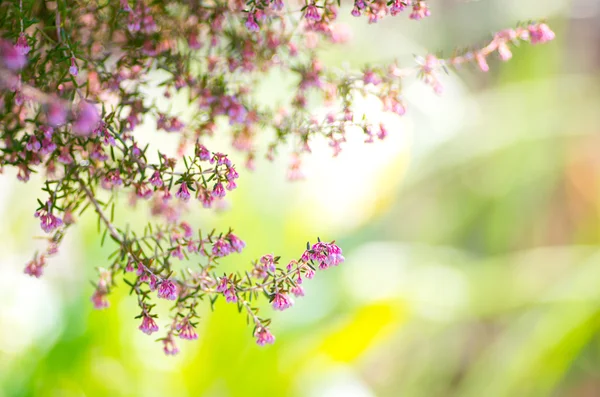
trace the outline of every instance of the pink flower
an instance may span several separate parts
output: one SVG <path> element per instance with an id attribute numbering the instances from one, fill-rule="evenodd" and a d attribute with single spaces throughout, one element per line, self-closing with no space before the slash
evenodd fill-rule
<path id="1" fill-rule="evenodd" d="M 25 273 L 29 275 L 37 278 L 41 277 L 45 263 L 45 258 L 42 254 L 40 257 L 33 260 L 28 263 L 24 271 Z"/>
<path id="2" fill-rule="evenodd" d="M 190 197 L 190 193 L 186 182 L 181 183 L 181 184 L 179 189 L 175 195 L 177 198 L 183 201 L 188 201 Z"/>
<path id="3" fill-rule="evenodd" d="M 217 286 L 217 292 L 223 293 L 226 299 L 226 302 L 230 303 L 237 302 L 237 296 L 234 284 L 226 277 L 221 277 Z"/>
<path id="4" fill-rule="evenodd" d="M 88 102 L 84 100 L 80 102 L 77 110 L 77 114 L 73 123 L 73 132 L 77 135 L 89 135 L 95 130 L 97 126 L 100 121 L 100 116 L 95 106 Z"/>
<path id="5" fill-rule="evenodd" d="M 155 187 L 162 187 L 163 183 L 160 172 L 157 169 L 153 174 L 149 180 L 150 184 Z"/>
<path id="6" fill-rule="evenodd" d="M 59 218 L 50 213 L 46 209 L 42 209 L 35 212 L 35 217 L 40 218 L 40 226 L 44 232 L 49 233 L 63 225 L 63 221 Z"/>
<path id="7" fill-rule="evenodd" d="M 381 83 L 381 79 L 371 70 L 366 70 L 363 76 L 363 80 L 365 84 L 370 84 L 377 85 Z"/>
<path id="8" fill-rule="evenodd" d="M 137 185 L 136 189 L 136 193 L 137 197 L 145 199 L 148 199 L 152 197 L 153 192 L 148 186 L 146 183 L 141 183 Z"/>
<path id="9" fill-rule="evenodd" d="M 22 55 L 26 55 L 30 52 L 31 48 L 28 43 L 27 41 L 27 37 L 25 33 L 21 33 L 18 38 L 15 47 L 20 54 Z"/>
<path id="10" fill-rule="evenodd" d="M 418 1 L 413 4 L 412 14 L 411 12 L 410 17 L 410 18 L 414 20 L 418 20 L 422 19 L 431 15 L 431 13 L 425 1 Z"/>
<path id="11" fill-rule="evenodd" d="M 106 297 L 106 293 L 105 292 L 100 290 L 101 289 L 97 289 L 92 296 L 91 299 L 95 309 L 103 309 L 109 307 L 109 303 Z"/>
<path id="12" fill-rule="evenodd" d="M 285 294 L 284 294 L 277 292 L 274 297 L 272 303 L 272 305 L 274 309 L 282 311 L 292 306 L 293 305 L 293 301 Z"/>
<path id="13" fill-rule="evenodd" d="M 261 29 L 260 28 L 256 21 L 254 13 L 249 13 L 245 25 L 248 30 L 252 32 L 257 32 Z"/>
<path id="14" fill-rule="evenodd" d="M 177 245 L 174 250 L 171 251 L 171 255 L 180 259 L 181 260 L 185 259 L 184 258 L 184 257 L 181 246 L 179 245 Z"/>
<path id="15" fill-rule="evenodd" d="M 229 241 L 226 240 L 222 238 L 220 238 L 213 244 L 212 251 L 213 255 L 217 257 L 224 257 L 232 253 L 233 248 Z"/>
<path id="16" fill-rule="evenodd" d="M 239 253 L 242 252 L 243 248 L 246 246 L 245 242 L 232 233 L 229 233 L 227 237 L 233 249 L 234 250 Z"/>
<path id="17" fill-rule="evenodd" d="M 305 296 L 304 295 L 304 290 L 302 286 L 301 285 L 297 285 L 297 286 L 291 288 L 290 292 L 291 292 L 297 297 Z"/>
<path id="18" fill-rule="evenodd" d="M 194 329 L 194 328 L 190 323 L 190 322 L 186 320 L 184 324 L 179 326 L 179 336 L 181 339 L 192 340 L 198 339 L 198 336 Z"/>
<path id="19" fill-rule="evenodd" d="M 309 20 L 315 21 L 319 21 L 321 20 L 321 16 L 318 9 L 313 2 L 312 4 L 308 5 L 305 10 L 305 18 Z"/>
<path id="20" fill-rule="evenodd" d="M 263 346 L 266 344 L 273 344 L 275 340 L 275 338 L 270 332 L 267 328 L 261 325 L 258 325 L 255 331 L 254 336 L 257 338 L 256 342 L 259 346 Z"/>
<path id="21" fill-rule="evenodd" d="M 220 182 L 219 182 L 215 184 L 212 192 L 212 196 L 216 198 L 221 198 L 225 197 L 226 193 L 222 183 Z"/>
<path id="22" fill-rule="evenodd" d="M 260 263 L 264 266 L 265 270 L 266 270 L 270 272 L 274 272 L 276 269 L 274 256 L 271 254 L 267 254 L 263 256 L 262 256 L 260 260 Z"/>
<path id="23" fill-rule="evenodd" d="M 481 71 L 486 72 L 490 71 L 489 70 L 489 67 L 487 63 L 485 55 L 479 52 L 475 56 L 476 60 Z"/>
<path id="24" fill-rule="evenodd" d="M 69 68 L 69 73 L 73 76 L 77 76 L 78 74 L 78 68 L 74 57 L 73 56 L 70 60 L 71 64 Z"/>
<path id="25" fill-rule="evenodd" d="M 196 150 L 196 154 L 201 161 L 209 161 L 211 158 L 211 154 L 210 152 L 204 145 L 198 144 Z"/>
<path id="26" fill-rule="evenodd" d="M 14 71 L 22 69 L 27 63 L 27 59 L 25 55 L 21 53 L 21 51 L 14 46 L 8 42 L 0 39 L 0 60 L 4 65 L 7 68 Z"/>
<path id="27" fill-rule="evenodd" d="M 345 260 L 342 254 L 342 249 L 333 243 L 317 242 L 319 243 L 314 244 L 310 250 L 305 251 L 302 257 L 302 261 L 306 262 L 310 260 L 318 263 L 321 270 L 325 269 L 331 266 L 336 266 Z M 312 278 L 307 276 L 306 276 L 308 278 Z"/>
<path id="28" fill-rule="evenodd" d="M 547 24 L 543 23 L 533 24 L 528 27 L 529 32 L 531 41 L 531 44 L 542 44 L 551 41 L 555 38 L 555 33 L 549 28 Z"/>
<path id="29" fill-rule="evenodd" d="M 181 222 L 180 226 L 184 231 L 184 237 L 188 239 L 192 237 L 193 235 L 193 230 L 191 226 L 186 222 Z"/>
<path id="30" fill-rule="evenodd" d="M 402 0 L 394 0 L 392 6 L 390 10 L 391 15 L 394 16 L 403 11 L 406 7 L 406 3 Z"/>
<path id="31" fill-rule="evenodd" d="M 150 335 L 155 332 L 156 332 L 160 329 L 152 317 L 147 314 L 144 314 L 143 316 L 141 325 L 139 327 L 140 330 L 148 335 Z"/>
<path id="32" fill-rule="evenodd" d="M 163 350 L 166 355 L 176 355 L 179 351 L 179 350 L 171 334 L 170 334 L 164 339 L 163 340 Z"/>
<path id="33" fill-rule="evenodd" d="M 272 0 L 270 4 L 271 8 L 276 11 L 280 11 L 284 8 L 284 4 L 282 0 Z"/>
<path id="34" fill-rule="evenodd" d="M 501 59 L 501 60 L 506 61 L 511 59 L 512 57 L 512 53 L 506 42 L 502 41 L 498 44 L 498 53 Z"/>
<path id="35" fill-rule="evenodd" d="M 158 287 L 158 297 L 163 299 L 172 300 L 176 300 L 178 297 L 177 286 L 171 281 L 167 279 L 161 282 Z"/>

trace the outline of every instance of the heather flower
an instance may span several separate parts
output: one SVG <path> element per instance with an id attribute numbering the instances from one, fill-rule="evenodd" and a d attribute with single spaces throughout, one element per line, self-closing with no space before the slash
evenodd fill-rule
<path id="1" fill-rule="evenodd" d="M 170 334 L 164 339 L 163 340 L 163 350 L 166 355 L 175 355 L 180 352 L 171 334 Z"/>
<path id="2" fill-rule="evenodd" d="M 276 271 L 274 255 L 270 254 L 266 254 L 260 258 L 260 262 L 264 267 L 267 271 L 272 272 Z"/>
<path id="3" fill-rule="evenodd" d="M 178 296 L 177 287 L 173 282 L 167 279 L 162 281 L 158 286 L 158 297 L 163 299 L 172 300 L 176 300 Z"/>
<path id="4" fill-rule="evenodd" d="M 22 55 L 26 55 L 30 52 L 31 48 L 28 43 L 26 34 L 25 33 L 21 33 L 18 38 L 15 47 L 20 54 Z"/>
<path id="5" fill-rule="evenodd" d="M 27 151 L 37 152 L 41 149 L 41 145 L 40 143 L 35 136 L 31 136 L 28 142 L 25 147 Z"/>
<path id="6" fill-rule="evenodd" d="M 188 239 L 192 237 L 193 233 L 193 230 L 191 226 L 186 222 L 181 222 L 180 226 L 184 231 L 184 237 Z"/>
<path id="7" fill-rule="evenodd" d="M 293 305 L 293 301 L 285 294 L 277 292 L 274 297 L 272 303 L 272 305 L 274 309 L 282 311 L 292 306 Z"/>
<path id="8" fill-rule="evenodd" d="M 171 255 L 181 260 L 185 259 L 184 258 L 184 255 L 182 251 L 182 249 L 180 245 L 178 245 L 171 251 Z"/>
<path id="9" fill-rule="evenodd" d="M 7 68 L 14 71 L 22 69 L 27 63 L 27 59 L 25 55 L 18 49 L 14 46 L 4 40 L 0 39 L 0 60 L 4 65 Z"/>
<path id="10" fill-rule="evenodd" d="M 182 182 L 179 189 L 175 195 L 177 198 L 183 201 L 188 201 L 190 197 L 190 193 L 186 182 Z"/>
<path id="11" fill-rule="evenodd" d="M 149 180 L 150 184 L 155 187 L 160 188 L 158 187 L 162 187 L 163 183 L 160 172 L 158 171 L 159 170 L 155 171 Z"/>
<path id="12" fill-rule="evenodd" d="M 290 292 L 296 296 L 296 297 L 300 297 L 304 296 L 304 290 L 302 286 L 300 285 L 296 285 L 290 289 Z"/>
<path id="13" fill-rule="evenodd" d="M 147 184 L 142 182 L 142 183 L 137 184 L 136 191 L 136 196 L 140 198 L 147 199 L 151 198 L 153 193 L 153 191 L 149 188 Z"/>
<path id="14" fill-rule="evenodd" d="M 319 21 L 321 20 L 321 16 L 317 8 L 313 2 L 312 4 L 308 5 L 305 10 L 305 18 L 309 20 L 315 21 Z"/>
<path id="15" fill-rule="evenodd" d="M 196 154 L 201 161 L 209 161 L 212 157 L 210 152 L 204 145 L 198 144 L 196 150 Z"/>
<path id="16" fill-rule="evenodd" d="M 555 33 L 549 28 L 547 24 L 543 23 L 533 24 L 528 27 L 530 38 L 532 44 L 542 44 L 551 41 L 555 38 Z"/>
<path id="17" fill-rule="evenodd" d="M 222 183 L 220 182 L 219 182 L 215 184 L 212 193 L 213 197 L 217 198 L 221 198 L 225 197 L 226 193 Z"/>
<path id="18" fill-rule="evenodd" d="M 256 342 L 259 346 L 263 346 L 266 344 L 273 344 L 275 340 L 275 338 L 267 328 L 261 325 L 258 325 L 255 331 L 254 335 L 256 338 Z"/>
<path id="19" fill-rule="evenodd" d="M 246 246 L 245 242 L 232 233 L 229 233 L 227 237 L 233 250 L 239 253 L 242 252 L 243 248 Z"/>
<path id="20" fill-rule="evenodd" d="M 93 295 L 92 294 L 91 300 L 95 309 L 102 309 L 107 308 L 109 307 L 109 303 L 107 299 L 106 294 L 105 292 L 100 290 L 101 289 L 96 289 L 96 290 Z"/>
<path id="21" fill-rule="evenodd" d="M 74 57 L 70 57 L 72 58 L 70 60 L 71 64 L 69 68 L 69 73 L 73 76 L 77 76 L 78 74 L 78 68 Z"/>
<path id="22" fill-rule="evenodd" d="M 226 299 L 226 302 L 231 303 L 237 302 L 237 296 L 236 292 L 235 287 L 227 277 L 221 277 L 217 286 L 217 292 L 223 293 Z"/>
<path id="23" fill-rule="evenodd" d="M 498 53 L 501 59 L 501 60 L 506 61 L 510 60 L 512 57 L 512 53 L 505 41 L 503 41 L 498 44 Z"/>
<path id="24" fill-rule="evenodd" d="M 228 255 L 232 253 L 233 248 L 231 243 L 223 238 L 219 238 L 213 245 L 212 250 L 213 255 L 217 257 L 223 257 Z"/>
<path id="25" fill-rule="evenodd" d="M 28 263 L 24 271 L 25 273 L 29 275 L 37 278 L 41 277 L 45 263 L 45 258 L 43 255 L 37 258 L 36 258 Z"/>
<path id="26" fill-rule="evenodd" d="M 426 1 L 419 0 L 413 4 L 412 14 L 411 12 L 410 17 L 410 18 L 414 20 L 418 20 L 422 19 L 431 15 L 429 8 L 425 2 Z"/>
<path id="27" fill-rule="evenodd" d="M 184 324 L 179 326 L 178 331 L 179 329 L 179 337 L 182 339 L 190 340 L 194 340 L 198 339 L 198 336 L 194 328 L 190 323 L 190 322 L 186 320 Z"/>
<path id="28" fill-rule="evenodd" d="M 260 29 L 258 24 L 256 23 L 255 14 L 251 12 L 248 15 L 245 25 L 248 30 L 252 32 L 258 32 Z"/>
<path id="29" fill-rule="evenodd" d="M 381 83 L 381 79 L 371 70 L 366 70 L 368 71 L 365 71 L 363 76 L 363 80 L 365 84 L 370 84 L 377 85 Z"/>
<path id="30" fill-rule="evenodd" d="M 489 67 L 487 63 L 485 55 L 481 53 L 477 53 L 475 56 L 478 66 L 482 72 L 487 72 L 489 71 Z"/>
<path id="31" fill-rule="evenodd" d="M 49 233 L 53 231 L 63 225 L 63 221 L 58 217 L 48 212 L 45 208 L 35 212 L 35 217 L 40 218 L 40 226 L 44 232 Z M 50 203 L 47 205 L 50 206 Z"/>
<path id="32" fill-rule="evenodd" d="M 159 327 L 151 316 L 147 314 L 144 314 L 142 318 L 142 322 L 139 328 L 141 331 L 148 335 L 150 335 L 155 332 L 159 331 Z"/>

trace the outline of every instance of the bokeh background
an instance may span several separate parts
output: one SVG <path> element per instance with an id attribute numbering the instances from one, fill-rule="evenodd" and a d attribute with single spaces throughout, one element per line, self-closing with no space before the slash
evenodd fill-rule
<path id="1" fill-rule="evenodd" d="M 364 145 L 360 136 L 351 137 L 343 152 L 335 159 L 324 142 L 306 162 L 306 181 L 290 183 L 284 178 L 289 157 L 283 155 L 273 163 L 258 160 L 256 173 L 244 172 L 227 209 L 217 214 L 196 209 L 186 214 L 189 221 L 208 229 L 225 229 L 231 224 L 248 245 L 248 250 L 223 264 L 232 270 L 265 253 L 275 252 L 287 260 L 297 257 L 307 241 L 337 239 L 348 261 L 306 283 L 306 294 L 291 310 L 272 314 L 276 345 L 265 348 L 256 347 L 250 328 L 232 305 L 218 304 L 216 312 L 204 312 L 197 342 L 180 341 L 181 355 L 165 357 L 158 342 L 137 330 L 136 306 L 123 287 L 111 295 L 111 308 L 94 312 L 89 301 L 96 266 L 103 266 L 112 246 L 99 247 L 94 214 L 85 215 L 39 281 L 21 273 L 40 241 L 31 237 L 40 234 L 33 212 L 39 190 L 35 180 L 26 185 L 17 182 L 10 171 L 0 179 L 0 396 L 329 396 L 355 397 L 386 396 L 600 396 L 600 0 L 449 0 L 431 2 L 433 17 L 417 23 L 401 16 L 368 26 L 365 18 L 351 19 L 346 6 L 341 13 L 354 32 L 351 43 L 322 51 L 326 64 L 359 68 L 366 63 L 388 62 L 396 58 L 409 65 L 413 55 L 486 42 L 491 32 L 544 16 L 557 34 L 557 40 L 544 46 L 520 46 L 509 63 L 492 60 L 487 75 L 468 67 L 444 77 L 446 92 L 440 97 L 418 81 L 407 81 L 404 89 L 409 111 L 402 119 L 387 120 L 393 125 L 387 141 Z M 120 219 L 144 224 L 148 211 L 142 206 L 132 213 L 123 197 Z M 274 100 L 277 76 L 264 82 L 263 100 Z M 149 125 L 146 139 L 165 144 Z M 377 106 L 365 100 L 364 109 L 379 118 Z M 216 140 L 212 148 L 227 151 L 230 142 Z"/>

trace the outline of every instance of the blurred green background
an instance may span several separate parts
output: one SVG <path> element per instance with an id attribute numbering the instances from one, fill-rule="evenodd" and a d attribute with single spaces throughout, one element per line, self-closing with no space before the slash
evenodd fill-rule
<path id="1" fill-rule="evenodd" d="M 398 57 L 407 66 L 416 54 L 485 42 L 491 32 L 536 18 L 546 16 L 558 39 L 544 46 L 521 45 L 510 62 L 491 61 L 491 73 L 482 74 L 469 67 L 443 78 L 447 91 L 439 97 L 421 83 L 408 80 L 404 88 L 409 112 L 401 119 L 385 119 L 394 125 L 386 142 L 364 145 L 360 136 L 352 136 L 341 155 L 334 159 L 324 142 L 307 161 L 307 181 L 286 182 L 287 155 L 271 163 L 259 160 L 256 173 L 241 172 L 240 187 L 231 197 L 230 208 L 216 215 L 196 208 L 185 216 L 199 227 L 225 229 L 232 224 L 249 248 L 223 265 L 231 269 L 243 268 L 254 258 L 273 251 L 287 260 L 298 257 L 307 241 L 337 239 L 348 260 L 339 267 L 322 272 L 306 285 L 306 294 L 291 310 L 272 314 L 276 345 L 264 348 L 256 347 L 250 328 L 232 305 L 218 304 L 215 312 L 206 311 L 200 324 L 198 342 L 180 341 L 181 355 L 165 357 L 158 342 L 137 330 L 136 306 L 123 287 L 110 296 L 111 308 L 94 312 L 89 301 L 96 266 L 103 266 L 111 247 L 99 248 L 93 213 L 84 217 L 39 281 L 21 273 L 39 242 L 30 236 L 40 234 L 33 212 L 38 192 L 35 182 L 20 185 L 9 171 L 0 182 L 0 397 L 25 396 L 474 396 L 600 396 L 600 80 L 600 2 L 596 0 L 490 0 L 468 1 L 431 1 L 433 17 L 417 23 L 401 16 L 368 26 L 365 18 L 352 19 L 344 8 L 342 20 L 352 26 L 354 39 L 347 45 L 323 51 L 327 64 L 359 68 L 366 63 L 388 62 Z M 148 213 L 146 207 L 129 216 L 124 196 L 120 218 L 143 222 Z M 278 83 L 275 78 L 265 83 L 266 101 Z M 229 141 L 215 141 L 213 148 L 228 152 Z M 378 118 L 376 106 L 365 102 L 364 109 Z"/>

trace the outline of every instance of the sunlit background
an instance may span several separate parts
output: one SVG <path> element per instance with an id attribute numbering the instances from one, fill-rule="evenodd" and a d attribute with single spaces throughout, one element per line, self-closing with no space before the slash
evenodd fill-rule
<path id="1" fill-rule="evenodd" d="M 33 217 L 39 185 L 18 183 L 9 171 L 0 180 L 0 396 L 309 396 L 330 397 L 411 396 L 600 396 L 600 0 L 448 0 L 432 2 L 433 17 L 420 22 L 390 17 L 376 25 L 367 25 L 366 18 L 352 19 L 346 7 L 341 13 L 354 32 L 351 43 L 324 51 L 326 64 L 359 68 L 366 63 L 387 62 L 397 58 L 409 66 L 413 55 L 439 50 L 448 54 L 456 47 L 485 42 L 491 32 L 539 17 L 546 17 L 558 38 L 545 46 L 520 46 L 509 63 L 492 60 L 487 75 L 468 67 L 444 77 L 446 92 L 440 97 L 418 81 L 406 81 L 407 116 L 387 120 L 393 127 L 387 140 L 365 146 L 360 136 L 351 137 L 343 152 L 335 159 L 324 141 L 306 162 L 307 181 L 286 182 L 287 155 L 281 155 L 274 163 L 258 160 L 256 173 L 242 172 L 238 190 L 232 194 L 228 209 L 215 215 L 196 207 L 184 216 L 196 226 L 223 230 L 232 225 L 248 246 L 244 253 L 224 262 L 227 269 L 245 268 L 253 258 L 273 251 L 288 260 L 299 256 L 307 241 L 335 239 L 343 248 L 347 261 L 306 283 L 306 294 L 291 310 L 272 314 L 276 345 L 260 348 L 234 305 L 218 304 L 214 313 L 205 310 L 199 326 L 199 341 L 180 341 L 181 355 L 165 357 L 160 344 L 138 330 L 136 304 L 123 286 L 110 296 L 111 308 L 94 312 L 89 301 L 96 267 L 105 265 L 112 246 L 99 247 L 94 214 L 85 215 L 39 281 L 23 274 L 23 267 L 39 244 L 39 225 Z M 132 216 L 123 196 L 120 218 L 144 223 L 148 211 L 142 206 Z M 275 76 L 260 90 L 267 102 L 280 84 Z M 166 138 L 149 128 L 140 137 L 156 143 Z M 366 100 L 364 111 L 381 118 L 376 105 Z M 229 141 L 214 141 L 214 149 L 229 151 Z"/>

